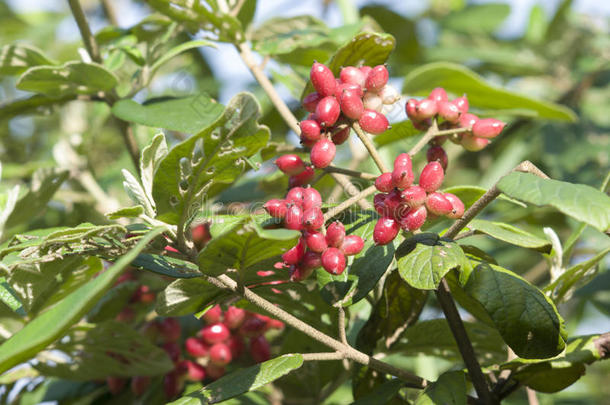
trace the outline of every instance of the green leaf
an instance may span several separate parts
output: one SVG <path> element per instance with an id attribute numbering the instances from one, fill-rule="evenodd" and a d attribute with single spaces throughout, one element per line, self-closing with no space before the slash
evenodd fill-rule
<path id="1" fill-rule="evenodd" d="M 73 62 L 69 62 L 61 66 L 41 66 L 28 69 L 19 79 L 16 85 L 17 89 L 43 94 L 50 97 L 59 98 L 67 95 L 84 94 L 94 94 L 101 91 L 110 91 L 119 83 L 115 75 L 96 63 Z"/>
<path id="2" fill-rule="evenodd" d="M 255 390 L 266 385 L 300 367 L 303 363 L 303 357 L 299 354 L 286 354 L 248 368 L 241 369 L 220 379 L 197 391 L 190 393 L 183 397 L 170 403 L 174 405 L 198 405 L 202 403 L 211 404 L 220 402 L 234 397 L 247 392 Z"/>
<path id="3" fill-rule="evenodd" d="M 154 173 L 168 152 L 167 142 L 163 133 L 159 133 L 153 137 L 149 145 L 146 146 L 142 151 L 140 159 L 140 175 L 142 186 L 147 196 L 152 196 Z M 153 206 L 154 209 L 154 201 L 149 201 Z"/>
<path id="4" fill-rule="evenodd" d="M 31 46 L 23 44 L 6 45 L 0 48 L 0 75 L 17 75 L 31 67 L 41 65 L 54 65 L 56 62 L 46 57 L 41 50 Z"/>
<path id="5" fill-rule="evenodd" d="M 26 316 L 26 313 L 17 295 L 11 286 L 7 281 L 5 277 L 0 277 L 0 301 L 16 313 L 21 316 Z"/>
<path id="6" fill-rule="evenodd" d="M 269 138 L 269 129 L 256 123 L 260 116 L 260 107 L 254 96 L 248 93 L 241 93 L 232 98 L 222 116 L 210 126 L 174 147 L 162 161 L 154 176 L 153 194 L 160 220 L 174 224 L 187 222 L 183 218 L 195 214 L 201 203 L 199 199 L 211 197 L 235 181 L 242 173 L 246 167 L 245 159 L 255 154 L 265 145 Z"/>
<path id="7" fill-rule="evenodd" d="M 551 243 L 547 240 L 536 236 L 530 233 L 506 223 L 489 221 L 485 220 L 474 219 L 467 225 L 471 230 L 488 235 L 498 240 L 506 242 L 518 246 L 538 250 L 545 253 L 549 253 L 551 249 Z"/>
<path id="8" fill-rule="evenodd" d="M 191 49 L 196 48 L 207 46 L 211 47 L 216 48 L 216 45 L 212 42 L 205 40 L 193 40 L 182 43 L 179 45 L 174 47 L 163 53 L 161 57 L 154 62 L 150 68 L 151 74 L 152 75 L 164 64 L 179 54 Z"/>
<path id="9" fill-rule="evenodd" d="M 460 268 L 462 272 L 469 270 L 471 266 L 463 251 L 458 244 L 450 240 L 444 239 L 435 234 L 429 233 L 420 233 L 404 241 L 399 247 L 396 252 L 396 256 L 398 261 L 398 269 L 402 278 L 413 287 L 418 289 L 431 290 L 436 289 L 447 272 L 453 269 Z"/>
<path id="10" fill-rule="evenodd" d="M 156 228 L 144 236 L 133 249 L 123 256 L 113 265 L 102 274 L 91 280 L 69 295 L 56 305 L 31 321 L 21 330 L 11 337 L 0 346 L 0 373 L 30 358 L 56 340 L 63 336 L 70 327 L 87 313 L 103 295 L 107 289 L 111 287 L 123 270 L 128 267 L 130 263 L 152 240 L 163 232 L 164 228 Z"/>
<path id="11" fill-rule="evenodd" d="M 498 183 L 497 187 L 508 196 L 527 203 L 539 206 L 549 205 L 563 213 L 587 224 L 603 232 L 610 228 L 610 197 L 595 188 L 581 184 L 576 184 L 548 179 L 544 179 L 529 173 L 513 172 L 501 179 Z"/>
<path id="12" fill-rule="evenodd" d="M 172 282 L 157 296 L 156 311 L 163 316 L 179 316 L 192 314 L 197 312 L 204 308 L 220 296 L 226 295 L 226 292 L 213 285 L 201 278 L 194 278 L 192 279 L 179 279 Z"/>
<path id="13" fill-rule="evenodd" d="M 552 301 L 548 298 L 537 288 L 516 274 L 499 266 L 482 263 L 476 266 L 470 273 L 462 272 L 460 276 L 460 281 L 466 293 L 481 304 L 506 342 L 517 355 L 524 358 L 548 358 L 556 355 L 564 349 L 567 335 L 564 322 Z"/>
<path id="14" fill-rule="evenodd" d="M 398 379 L 393 379 L 382 384 L 377 387 L 367 395 L 360 398 L 352 403 L 351 405 L 360 405 L 383 404 L 387 404 L 397 395 L 399 390 L 405 385 L 404 382 Z"/>
<path id="15" fill-rule="evenodd" d="M 265 230 L 253 222 L 249 222 L 233 230 L 212 239 L 199 254 L 198 258 L 200 270 L 205 274 L 214 276 L 225 273 L 229 269 L 235 269 L 243 275 L 250 269 L 262 262 L 280 255 L 289 249 L 296 245 L 300 233 L 296 231 L 281 229 Z"/>
<path id="16" fill-rule="evenodd" d="M 467 391 L 465 375 L 463 371 L 449 371 L 442 374 L 436 381 L 425 388 L 419 395 L 413 405 L 467 405 Z"/>
<path id="17" fill-rule="evenodd" d="M 142 206 L 146 214 L 150 216 L 155 216 L 154 202 L 151 195 L 146 191 L 138 180 L 131 172 L 126 169 L 122 169 L 121 172 L 124 178 L 123 185 L 125 192 L 129 196 L 133 203 Z"/>
<path id="18" fill-rule="evenodd" d="M 461 10 L 450 13 L 440 22 L 445 27 L 457 31 L 472 34 L 491 34 L 498 28 L 510 13 L 510 5 L 496 3 L 494 4 L 489 4 L 471 5 Z"/>
<path id="19" fill-rule="evenodd" d="M 27 114 L 44 113 L 50 110 L 54 105 L 61 105 L 76 98 L 76 95 L 68 95 L 58 98 L 53 98 L 37 94 L 30 97 L 19 99 L 9 103 L 4 103 L 0 104 L 0 120 L 6 120 L 21 115 Z"/>
<path id="20" fill-rule="evenodd" d="M 154 254 L 142 253 L 132 262 L 132 266 L 158 274 L 174 278 L 191 278 L 200 277 L 202 274 L 196 265 L 190 262 L 167 256 Z"/>
<path id="21" fill-rule="evenodd" d="M 254 17 L 256 10 L 257 4 L 257 0 L 252 0 L 248 1 L 240 2 L 236 3 L 236 5 L 240 5 L 240 8 L 238 12 L 237 17 L 241 24 L 244 29 L 247 29 Z M 232 13 L 234 9 L 233 7 Z"/>
<path id="22" fill-rule="evenodd" d="M 461 199 L 464 204 L 466 209 L 470 207 L 475 202 L 482 197 L 485 192 L 487 192 L 487 189 L 477 186 L 459 185 L 461 186 L 455 186 L 444 189 L 443 188 L 443 192 L 449 193 L 453 193 Z M 526 205 L 516 200 L 510 198 L 502 194 L 498 198 L 498 199 L 509 202 L 522 207 L 526 207 Z"/>
<path id="23" fill-rule="evenodd" d="M 376 146 L 379 147 L 401 140 L 421 134 L 421 131 L 414 128 L 411 120 L 406 120 L 398 123 L 393 123 L 391 128 L 380 134 L 372 138 Z"/>
<path id="24" fill-rule="evenodd" d="M 137 218 L 144 213 L 144 209 L 141 204 L 136 206 L 126 207 L 106 214 L 107 218 L 111 220 L 115 220 L 121 218 Z"/>
<path id="25" fill-rule="evenodd" d="M 113 105 L 112 110 L 113 115 L 126 121 L 133 122 L 143 125 L 188 133 L 196 133 L 217 120 L 223 112 L 224 107 L 204 93 L 193 96 L 180 98 L 165 97 L 150 99 L 142 104 L 132 100 L 120 100 Z"/>
<path id="26" fill-rule="evenodd" d="M 310 15 L 303 15 L 292 17 L 279 17 L 268 19 L 260 26 L 250 33 L 250 37 L 253 43 L 253 49 L 258 52 L 264 55 L 277 55 L 289 53 L 300 48 L 313 48 L 329 40 L 328 36 L 331 31 L 324 22 Z"/>
<path id="27" fill-rule="evenodd" d="M 443 87 L 448 91 L 458 95 L 467 94 L 470 105 L 488 109 L 529 109 L 538 117 L 543 118 L 572 121 L 576 120 L 575 114 L 569 108 L 549 102 L 541 101 L 518 94 L 489 84 L 480 76 L 464 66 L 450 63 L 439 62 L 421 66 L 411 71 L 405 78 L 403 85 L 403 93 L 425 95 L 435 87 Z"/>

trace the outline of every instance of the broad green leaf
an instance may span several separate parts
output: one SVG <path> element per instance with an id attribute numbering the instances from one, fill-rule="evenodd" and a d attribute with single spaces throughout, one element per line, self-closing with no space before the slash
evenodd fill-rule
<path id="1" fill-rule="evenodd" d="M 225 273 L 229 269 L 235 269 L 243 276 L 256 265 L 280 255 L 289 249 L 296 245 L 300 232 L 286 229 L 277 229 L 265 230 L 255 223 L 249 222 L 239 227 L 212 239 L 199 254 L 198 258 L 200 271 L 205 274 L 214 276 Z"/>
<path id="2" fill-rule="evenodd" d="M 449 270 L 460 268 L 462 272 L 470 269 L 471 265 L 464 253 L 458 244 L 449 240 L 444 239 L 435 234 L 429 233 L 420 233 L 404 241 L 399 247 L 396 252 L 396 256 L 398 261 L 398 269 L 401 276 L 408 284 L 417 289 L 432 290 L 437 288 L 441 280 Z"/>
<path id="3" fill-rule="evenodd" d="M 163 349 L 157 346 L 127 324 L 114 321 L 108 321 L 96 325 L 90 324 L 73 327 L 67 335 L 69 339 L 62 339 L 51 346 L 50 350 L 61 352 L 62 356 L 54 357 L 52 362 L 39 361 L 34 367 L 44 375 L 82 381 L 103 379 L 109 376 L 124 377 L 161 375 L 172 370 L 173 365 L 168 356 Z"/>
<path id="4" fill-rule="evenodd" d="M 241 24 L 244 29 L 247 29 L 254 17 L 256 10 L 257 0 L 249 0 L 251 1 L 237 2 L 235 7 L 239 6 L 240 8 L 238 12 L 237 17 Z M 232 11 L 233 13 L 235 9 L 233 7 Z"/>
<path id="5" fill-rule="evenodd" d="M 360 405 L 383 404 L 388 404 L 396 395 L 401 388 L 405 386 L 404 382 L 399 379 L 393 379 L 382 384 L 377 387 L 367 395 L 360 398 L 353 402 L 352 405 Z"/>
<path id="6" fill-rule="evenodd" d="M 150 68 L 151 75 L 153 74 L 164 64 L 181 53 L 191 49 L 196 48 L 207 46 L 216 48 L 216 45 L 212 42 L 205 40 L 191 40 L 174 47 L 163 53 L 161 57 L 154 62 Z"/>
<path id="7" fill-rule="evenodd" d="M 67 95 L 84 94 L 94 94 L 101 91 L 111 91 L 118 83 L 116 76 L 101 66 L 94 63 L 74 62 L 69 62 L 61 66 L 45 66 L 33 67 L 24 72 L 17 82 L 16 87 L 21 90 L 29 91 L 46 95 L 50 97 L 60 98 Z"/>
<path id="8" fill-rule="evenodd" d="M 603 335 L 590 335 L 571 338 L 568 342 L 565 352 L 555 358 L 547 360 L 527 360 L 518 358 L 502 365 L 501 369 L 509 369 L 513 371 L 512 377 L 523 384 L 537 391 L 550 393 L 565 389 L 585 374 L 585 366 L 603 358 L 601 346 L 608 338 L 608 334 Z"/>
<path id="9" fill-rule="evenodd" d="M 191 278 L 200 277 L 202 274 L 196 265 L 190 262 L 167 256 L 154 254 L 142 253 L 132 262 L 132 266 L 158 274 L 174 278 Z"/>
<path id="10" fill-rule="evenodd" d="M 48 112 L 52 107 L 61 105 L 76 98 L 76 95 L 66 95 L 59 98 L 53 98 L 37 94 L 30 97 L 18 99 L 9 103 L 4 103 L 0 104 L 0 121 L 9 119 L 19 115 L 41 113 Z"/>
<path id="11" fill-rule="evenodd" d="M 516 274 L 499 266 L 482 263 L 476 266 L 470 273 L 462 271 L 460 281 L 466 293 L 481 304 L 506 342 L 517 355 L 524 358 L 548 358 L 556 355 L 564 349 L 567 336 L 564 322 L 552 301 L 548 298 L 537 288 Z"/>
<path id="12" fill-rule="evenodd" d="M 23 44 L 19 44 L 17 45 L 6 45 L 0 48 L 0 75 L 17 75 L 31 67 L 42 65 L 52 65 L 56 63 L 45 56 L 41 50 L 31 46 Z"/>
<path id="13" fill-rule="evenodd" d="M 532 7 L 530 12 L 528 25 L 526 31 L 524 35 L 524 40 L 531 43 L 536 44 L 540 43 L 544 38 L 548 25 L 544 10 L 540 4 L 537 4 Z"/>
<path id="14" fill-rule="evenodd" d="M 521 95 L 487 83 L 482 77 L 464 66 L 450 63 L 439 62 L 421 66 L 411 71 L 405 78 L 403 85 L 403 93 L 411 94 L 426 95 L 435 87 L 442 87 L 451 93 L 459 95 L 466 94 L 471 105 L 482 108 L 507 110 L 519 108 L 531 110 L 537 117 L 561 120 L 574 121 L 576 117 L 573 111 L 566 107 L 553 103 L 538 100 Z"/>
<path id="15" fill-rule="evenodd" d="M 121 100 L 114 104 L 112 108 L 113 115 L 126 121 L 133 122 L 143 125 L 194 134 L 216 121 L 222 113 L 224 107 L 204 93 L 198 95 L 180 98 L 171 98 L 167 97 L 150 99 L 142 104 L 127 99 Z"/>
<path id="16" fill-rule="evenodd" d="M 0 301 L 16 313 L 21 316 L 25 316 L 26 314 L 22 304 L 17 295 L 11 286 L 7 281 L 5 277 L 0 277 Z"/>
<path id="17" fill-rule="evenodd" d="M 309 15 L 303 15 L 292 17 L 278 17 L 267 20 L 260 26 L 249 33 L 251 39 L 253 43 L 253 49 L 258 52 L 264 55 L 276 55 L 289 53 L 300 48 L 313 48 L 329 40 L 329 36 L 330 30 L 323 21 Z"/>
<path id="18" fill-rule="evenodd" d="M 463 371 L 449 371 L 442 374 L 436 381 L 425 388 L 418 396 L 413 405 L 467 405 L 467 388 L 465 375 Z"/>
<path id="19" fill-rule="evenodd" d="M 513 172 L 501 179 L 498 183 L 497 187 L 508 196 L 527 203 L 539 206 L 549 205 L 563 213 L 587 224 L 603 232 L 610 228 L 610 197 L 597 189 L 583 184 L 576 184 L 548 179 L 544 179 L 529 173 Z"/>
<path id="20" fill-rule="evenodd" d="M 471 5 L 461 10 L 450 13 L 441 21 L 441 25 L 445 27 L 453 30 L 471 34 L 490 34 L 494 32 L 506 18 L 510 13 L 510 6 L 507 4 L 491 3 L 493 4 L 487 4 Z"/>
<path id="21" fill-rule="evenodd" d="M 121 218 L 137 218 L 144 213 L 144 209 L 142 205 L 135 205 L 137 206 L 126 207 L 106 214 L 107 218 L 111 220 L 115 220 Z"/>
<path id="22" fill-rule="evenodd" d="M 204 308 L 211 303 L 217 298 L 226 294 L 226 292 L 211 284 L 202 278 L 194 278 L 192 279 L 178 279 L 169 284 L 157 297 L 156 312 L 163 316 L 177 316 L 193 314 Z"/>
<path id="23" fill-rule="evenodd" d="M 71 326 L 86 314 L 112 285 L 124 269 L 128 267 L 131 261 L 156 237 L 161 234 L 164 228 L 156 228 L 143 237 L 133 249 L 123 256 L 113 265 L 102 274 L 91 280 L 69 295 L 56 305 L 31 321 L 22 329 L 3 343 L 0 347 L 0 373 L 30 358 L 53 342 L 62 337 Z"/>
<path id="24" fill-rule="evenodd" d="M 198 405 L 202 403 L 211 404 L 220 402 L 234 397 L 247 392 L 255 390 L 266 385 L 300 367 L 303 363 L 303 357 L 299 354 L 286 354 L 248 368 L 241 369 L 218 380 L 204 387 L 200 390 L 190 393 L 171 403 L 174 405 Z"/>
<path id="25" fill-rule="evenodd" d="M 200 132 L 174 147 L 162 161 L 154 176 L 153 194 L 160 219 L 173 224 L 186 223 L 185 219 L 196 214 L 202 203 L 202 199 L 211 197 L 235 181 L 246 168 L 245 159 L 252 156 L 264 146 L 269 138 L 269 132 L 267 128 L 258 124 L 257 121 L 260 117 L 260 107 L 255 98 L 249 93 L 240 93 L 231 99 L 222 116 L 212 124 Z"/>
<path id="26" fill-rule="evenodd" d="M 487 220 L 474 219 L 468 224 L 468 228 L 477 232 L 485 234 L 502 241 L 518 246 L 538 250 L 545 253 L 549 253 L 551 249 L 551 244 L 548 240 L 544 239 L 518 228 L 508 224 L 500 222 L 487 221 Z"/>
<path id="27" fill-rule="evenodd" d="M 466 209 L 476 202 L 488 190 L 482 187 L 476 186 L 461 185 L 463 186 L 455 186 L 447 188 L 442 190 L 443 192 L 452 193 L 460 198 L 464 204 Z M 513 203 L 522 207 L 526 207 L 526 205 L 516 200 L 509 198 L 502 194 L 497 199 Z"/>
<path id="28" fill-rule="evenodd" d="M 422 133 L 413 127 L 412 121 L 407 120 L 397 123 L 392 124 L 391 128 L 380 134 L 372 138 L 376 146 L 379 147 L 407 138 L 416 136 Z"/>

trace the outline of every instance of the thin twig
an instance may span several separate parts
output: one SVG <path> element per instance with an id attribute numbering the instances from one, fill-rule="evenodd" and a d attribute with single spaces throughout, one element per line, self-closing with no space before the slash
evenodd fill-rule
<path id="1" fill-rule="evenodd" d="M 116 10 L 112 1 L 110 0 L 101 0 L 102 7 L 107 18 L 111 25 L 118 26 L 118 19 Z"/>
<path id="2" fill-rule="evenodd" d="M 346 176 L 340 174 L 334 173 L 329 173 L 333 178 L 344 190 L 349 196 L 353 196 L 359 194 L 359 189 L 352 183 L 349 180 Z M 363 199 L 360 199 L 355 202 L 364 210 L 368 210 L 373 208 L 371 204 L 367 201 Z"/>
<path id="3" fill-rule="evenodd" d="M 374 180 L 379 176 L 374 174 L 362 172 L 355 170 L 348 169 L 334 166 L 329 166 L 323 169 L 325 172 L 332 173 L 337 173 L 347 175 L 352 177 L 359 178 L 367 180 Z"/>
<path id="4" fill-rule="evenodd" d="M 372 142 L 369 137 L 360 126 L 357 122 L 352 123 L 352 127 L 366 148 L 381 172 L 384 173 L 389 171 L 379 153 Z"/>
<path id="5" fill-rule="evenodd" d="M 89 27 L 86 17 L 80 4 L 79 0 L 68 0 L 69 6 L 76 21 L 82 38 L 86 49 L 93 61 L 101 65 L 102 61 L 98 45 Z"/>
<path id="6" fill-rule="evenodd" d="M 343 344 L 348 345 L 346 333 L 346 317 L 345 310 L 341 305 L 337 307 L 338 311 L 338 328 L 339 336 L 340 340 Z"/>
<path id="7" fill-rule="evenodd" d="M 305 353 L 301 354 L 305 362 L 306 361 L 323 361 L 342 360 L 346 358 L 345 354 L 341 352 L 337 351 L 338 352 L 332 352 L 310 353 Z"/>
<path id="8" fill-rule="evenodd" d="M 529 404 L 530 405 L 539 405 L 539 402 L 537 398 L 536 393 L 535 391 L 528 387 L 526 387 L 526 391 Z"/>
<path id="9" fill-rule="evenodd" d="M 367 197 L 377 191 L 376 187 L 373 185 L 363 190 L 357 194 L 351 197 L 344 201 L 340 204 L 330 209 L 324 214 L 324 218 L 325 222 L 332 218 L 352 205 L 358 201 Z"/>

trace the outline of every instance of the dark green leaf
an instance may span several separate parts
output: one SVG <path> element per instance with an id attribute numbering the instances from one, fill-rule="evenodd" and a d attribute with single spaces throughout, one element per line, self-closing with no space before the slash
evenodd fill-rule
<path id="1" fill-rule="evenodd" d="M 26 313 L 21 302 L 11 286 L 7 281 L 5 277 L 0 277 L 0 301 L 10 308 L 14 312 L 21 316 L 25 316 Z"/>
<path id="2" fill-rule="evenodd" d="M 416 405 L 467 405 L 467 391 L 465 375 L 463 371 L 450 371 L 442 374 L 436 381 L 425 388 L 418 396 L 414 403 Z"/>
<path id="3" fill-rule="evenodd" d="M 396 395 L 401 388 L 404 387 L 404 382 L 398 379 L 393 379 L 382 384 L 377 387 L 367 395 L 360 398 L 352 403 L 352 405 L 360 405 L 383 404 L 388 404 Z"/>
<path id="4" fill-rule="evenodd" d="M 545 253 L 549 253 L 551 249 L 551 243 L 547 240 L 536 236 L 528 232 L 505 223 L 474 219 L 468 224 L 468 228 L 474 230 L 478 233 L 482 233 L 490 236 L 494 238 L 514 245 L 532 249 L 535 249 Z"/>
<path id="5" fill-rule="evenodd" d="M 461 10 L 448 14 L 440 23 L 445 27 L 457 31 L 472 34 L 490 34 L 494 32 L 506 18 L 510 13 L 510 6 L 507 4 L 494 3 L 490 4 L 471 5 Z"/>
<path id="6" fill-rule="evenodd" d="M 193 314 L 204 308 L 219 297 L 226 294 L 225 292 L 201 278 L 195 278 L 191 279 L 180 279 L 176 280 L 167 286 L 157 297 L 156 312 L 163 316 L 177 316 Z"/>
<path id="7" fill-rule="evenodd" d="M 216 48 L 215 43 L 205 40 L 193 40 L 184 42 L 179 45 L 172 48 L 162 54 L 160 58 L 155 61 L 150 68 L 150 74 L 153 75 L 161 66 L 169 61 L 173 58 L 182 53 L 188 50 L 201 47 L 208 46 Z"/>
<path id="8" fill-rule="evenodd" d="M 105 214 L 111 220 L 115 220 L 121 218 L 137 218 L 144 213 L 144 208 L 140 205 L 135 206 L 127 207 Z"/>
<path id="9" fill-rule="evenodd" d="M 135 260 L 132 262 L 132 266 L 173 278 L 191 278 L 200 277 L 202 273 L 201 273 L 196 265 L 192 263 L 168 256 L 144 253 L 137 256 Z"/>
<path id="10" fill-rule="evenodd" d="M 23 44 L 17 45 L 6 45 L 0 48 L 0 75 L 17 75 L 31 67 L 41 65 L 52 65 L 56 63 L 45 56 L 41 50 L 31 46 Z"/>

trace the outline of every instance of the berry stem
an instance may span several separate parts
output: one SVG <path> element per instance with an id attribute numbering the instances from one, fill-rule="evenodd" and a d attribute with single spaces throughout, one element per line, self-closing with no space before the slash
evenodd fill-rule
<path id="1" fill-rule="evenodd" d="M 383 173 L 390 171 L 385 165 L 379 153 L 371 141 L 369 137 L 363 130 L 357 122 L 352 123 L 352 127 L 368 151 L 375 162 L 379 169 Z"/>
<path id="2" fill-rule="evenodd" d="M 340 341 L 347 346 L 348 344 L 346 333 L 346 318 L 345 309 L 340 305 L 337 307 L 338 311 L 338 329 Z"/>
<path id="3" fill-rule="evenodd" d="M 369 187 L 354 195 L 340 204 L 328 210 L 324 215 L 324 220 L 325 222 L 332 218 L 346 209 L 350 207 L 355 203 L 377 192 L 377 188 L 373 185 Z"/>
<path id="4" fill-rule="evenodd" d="M 344 189 L 345 193 L 351 196 L 355 196 L 359 193 L 359 189 L 352 183 L 349 180 L 346 176 L 336 173 L 331 173 L 331 175 L 336 182 Z M 372 205 L 368 201 L 361 199 L 355 201 L 361 208 L 366 210 L 373 209 Z"/>
<path id="5" fill-rule="evenodd" d="M 326 173 L 337 173 L 346 175 L 367 180 L 374 180 L 379 176 L 374 174 L 362 172 L 334 166 L 329 166 L 323 169 Z"/>

